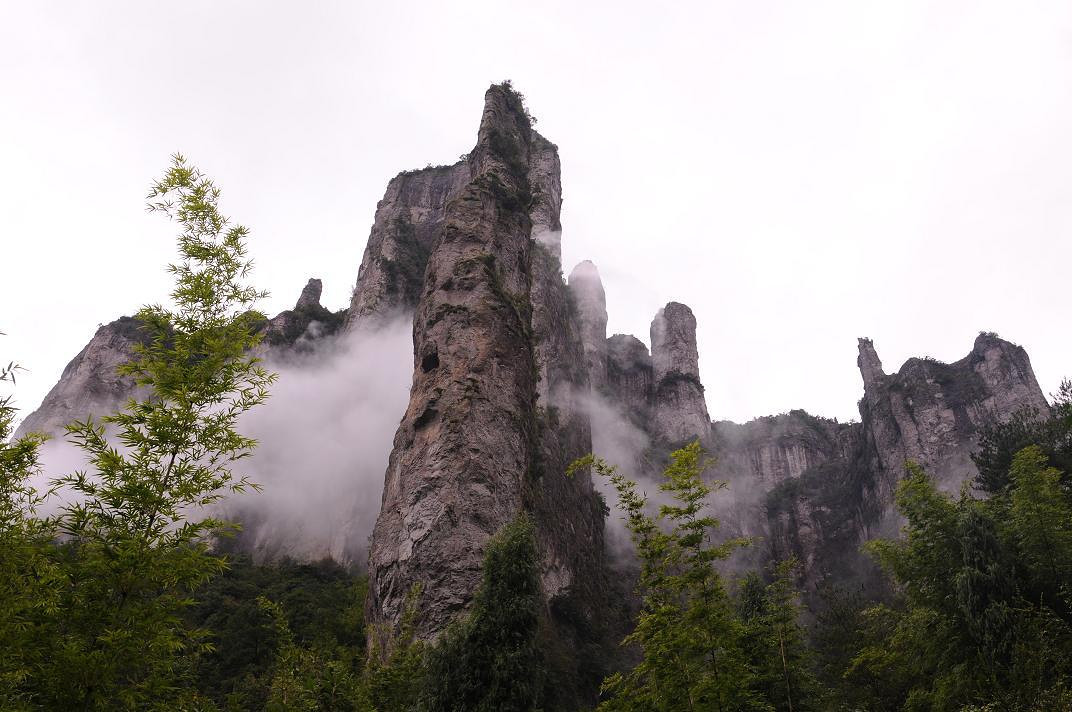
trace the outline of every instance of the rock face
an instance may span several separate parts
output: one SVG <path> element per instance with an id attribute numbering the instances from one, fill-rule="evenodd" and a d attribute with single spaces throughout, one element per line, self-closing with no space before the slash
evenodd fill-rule
<path id="1" fill-rule="evenodd" d="M 66 367 L 59 380 L 35 411 L 26 417 L 20 425 L 17 435 L 34 432 L 60 436 L 67 424 L 90 415 L 100 416 L 112 413 L 124 405 L 135 393 L 132 379 L 117 375 L 118 366 L 132 360 L 134 344 L 145 342 L 136 318 L 124 316 L 100 328 L 87 345 Z M 268 356 L 274 360 L 289 360 L 307 350 L 318 340 L 338 332 L 346 317 L 346 311 L 334 313 L 320 305 L 321 279 L 309 279 L 293 310 L 285 310 L 264 325 L 264 342 Z"/>
<path id="2" fill-rule="evenodd" d="M 427 264 L 414 317 L 415 374 L 409 406 L 399 427 L 387 471 L 381 511 L 373 533 L 369 559 L 370 611 L 376 619 L 397 622 L 407 595 L 418 583 L 423 589 L 417 628 L 420 636 L 433 636 L 467 605 L 480 580 L 484 543 L 504 524 L 526 511 L 534 518 L 543 562 L 543 586 L 547 598 L 594 585 L 602 553 L 602 511 L 588 478 L 563 478 L 564 465 L 591 447 L 587 425 L 571 401 L 571 389 L 587 388 L 583 348 L 558 267 L 557 255 L 533 239 L 535 231 L 557 231 L 560 192 L 556 149 L 533 130 L 519 99 L 508 87 L 494 86 L 487 93 L 477 143 L 467 159 L 468 181 L 454 192 L 439 192 L 444 205 L 425 207 L 435 226 L 429 231 Z M 370 244 L 355 295 L 367 293 L 361 280 L 379 278 L 364 265 L 379 263 Z"/>
<path id="3" fill-rule="evenodd" d="M 424 286 L 424 277 L 429 255 L 442 229 L 446 206 L 468 183 L 471 177 L 469 161 L 461 161 L 456 164 L 400 173 L 389 183 L 383 199 L 379 202 L 347 316 L 348 326 L 376 327 L 395 316 L 414 311 Z"/>
<path id="4" fill-rule="evenodd" d="M 622 406 L 623 411 L 631 415 L 633 420 L 639 424 L 648 422 L 654 382 L 654 374 L 652 362 L 648 349 L 641 341 L 632 335 L 616 334 L 606 340 L 606 383 L 605 392 L 616 402 Z"/>
<path id="5" fill-rule="evenodd" d="M 584 352 L 585 363 L 591 385 L 597 390 L 603 387 L 606 382 L 607 356 L 607 341 L 606 332 L 608 320 L 605 292 L 596 266 L 590 261 L 583 261 L 574 268 L 569 277 L 569 289 L 577 310 Z"/>
<path id="6" fill-rule="evenodd" d="M 709 438 L 711 425 L 704 397 L 704 389 L 699 379 L 698 356 L 696 336 L 696 320 L 690 308 L 677 302 L 669 302 L 656 316 L 651 324 L 650 334 L 654 384 L 652 410 L 654 432 L 664 441 L 678 443 L 697 437 L 706 442 Z"/>
<path id="7" fill-rule="evenodd" d="M 881 467 L 891 484 L 900 478 L 905 460 L 915 461 L 937 479 L 939 486 L 951 492 L 957 492 L 967 473 L 975 473 L 970 458 L 974 437 L 979 429 L 1026 407 L 1048 412 L 1049 406 L 1037 382 L 1025 350 L 990 334 L 980 334 L 967 357 L 951 364 L 916 358 L 908 360 L 895 375 L 885 376 L 873 344 L 867 339 L 860 340 L 858 361 L 865 384 L 865 394 L 861 404 L 861 417 L 868 425 Z"/>
<path id="8" fill-rule="evenodd" d="M 934 478 L 939 487 L 954 494 L 977 473 L 970 457 L 980 430 L 1028 407 L 1047 414 L 1050 408 L 1034 376 L 1027 354 L 1022 348 L 990 334 L 980 334 L 968 356 L 950 365 L 927 359 L 910 358 L 896 374 L 886 375 L 871 340 L 860 338 L 858 363 L 864 382 L 864 396 L 860 403 L 861 422 L 810 429 L 814 435 L 823 430 L 833 447 L 812 449 L 811 464 L 795 475 L 780 478 L 768 492 L 766 502 L 769 547 L 772 557 L 797 556 L 804 564 L 812 582 L 826 578 L 847 579 L 866 566 L 858 554 L 859 544 L 875 535 L 894 536 L 900 523 L 893 506 L 893 492 L 905 473 L 905 461 L 916 461 Z M 782 468 L 771 468 L 772 475 Z"/>
<path id="9" fill-rule="evenodd" d="M 25 418 L 16 432 L 16 438 L 33 431 L 54 435 L 62 434 L 66 425 L 91 415 L 100 416 L 112 413 L 135 392 L 132 378 L 118 376 L 117 368 L 131 359 L 134 345 L 144 340 L 136 320 L 130 317 L 122 317 L 100 327 L 86 346 L 65 368 L 58 382 L 45 397 L 38 409 Z"/>
<path id="10" fill-rule="evenodd" d="M 324 307 L 320 303 L 322 281 L 312 277 L 303 289 L 293 309 L 284 311 L 268 321 L 264 331 L 264 343 L 269 348 L 270 359 L 278 361 L 285 361 L 309 352 L 320 339 L 338 333 L 346 320 L 346 311 L 334 313 Z"/>

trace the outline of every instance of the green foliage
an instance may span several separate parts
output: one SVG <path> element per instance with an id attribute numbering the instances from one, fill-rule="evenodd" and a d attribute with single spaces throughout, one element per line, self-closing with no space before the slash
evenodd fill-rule
<path id="1" fill-rule="evenodd" d="M 812 654 L 807 644 L 805 632 L 799 622 L 801 614 L 799 595 L 793 583 L 793 574 L 797 565 L 795 560 L 790 559 L 777 564 L 773 570 L 773 580 L 765 586 L 756 572 L 747 574 L 741 583 L 737 601 L 738 612 L 743 623 L 742 646 L 755 674 L 755 688 L 778 710 L 818 710 L 823 700 L 822 691 L 813 671 Z"/>
<path id="2" fill-rule="evenodd" d="M 1062 486 L 1068 491 L 1072 491 L 1072 484 L 1067 478 L 1072 471 L 1072 381 L 1064 380 L 1055 396 L 1053 417 L 1046 417 L 1036 409 L 1030 408 L 1019 411 L 1006 421 L 992 425 L 980 433 L 978 451 L 971 456 L 978 470 L 976 486 L 987 493 L 998 494 L 1005 492 L 1010 486 L 1010 470 L 1013 459 L 1022 449 L 1032 445 L 1037 446 L 1047 458 L 1048 463 L 1066 474 Z"/>
<path id="3" fill-rule="evenodd" d="M 924 472 L 914 465 L 898 488 L 896 503 L 907 522 L 901 541 L 875 541 L 867 546 L 897 582 L 903 595 L 895 607 L 876 606 L 864 612 L 871 625 L 860 631 L 864 640 L 845 676 L 869 688 L 869 706 L 878 709 L 957 710 L 969 705 L 996 705 L 994 709 L 1043 710 L 1056 700 L 1067 700 L 1072 664 L 1072 617 L 1068 597 L 1072 580 L 1072 504 L 1060 484 L 1062 475 L 1048 464 L 1042 449 L 1031 445 L 1015 455 L 1006 474 L 1010 486 L 986 500 L 974 499 L 966 490 L 955 500 L 938 492 Z"/>
<path id="4" fill-rule="evenodd" d="M 149 394 L 98 423 L 89 419 L 68 426 L 68 438 L 84 452 L 88 469 L 52 480 L 53 488 L 63 489 L 66 502 L 54 520 L 36 520 L 24 505 L 21 520 L 62 536 L 63 546 L 49 547 L 50 569 L 49 605 L 29 626 L 40 654 L 37 664 L 19 680 L 19 692 L 38 706 L 53 709 L 170 709 L 203 705 L 185 681 L 197 656 L 211 649 L 206 631 L 189 626 L 180 613 L 191 604 L 191 592 L 225 567 L 223 558 L 209 553 L 208 538 L 226 529 L 223 521 L 193 518 L 198 509 L 251 484 L 233 475 L 231 465 L 249 454 L 256 443 L 235 431 L 237 417 L 264 400 L 274 377 L 263 369 L 251 350 L 258 342 L 255 326 L 263 317 L 251 309 L 263 293 L 244 283 L 252 264 L 246 257 L 246 227 L 232 226 L 218 209 L 219 188 L 177 155 L 165 177 L 154 185 L 148 197 L 149 210 L 162 212 L 182 226 L 178 241 L 181 262 L 168 268 L 175 280 L 172 309 L 157 305 L 142 308 L 136 318 L 146 337 L 136 346 L 134 360 L 119 369 Z"/>
<path id="5" fill-rule="evenodd" d="M 198 690 L 224 708 L 263 709 L 266 704 L 280 646 L 278 615 L 274 618 L 260 602 L 261 597 L 274 603 L 286 624 L 293 643 L 322 657 L 346 662 L 357 669 L 365 653 L 363 609 L 367 583 L 332 561 L 302 564 L 285 561 L 271 565 L 254 565 L 245 555 L 229 558 L 229 569 L 197 591 L 196 604 L 186 612 L 189 623 L 212 631 L 213 650 L 200 656 L 194 673 Z"/>
<path id="6" fill-rule="evenodd" d="M 539 640 L 541 621 L 541 600 L 539 578 L 539 562 L 532 523 L 523 515 L 502 528 L 489 542 L 485 553 L 483 581 L 474 598 L 471 611 L 465 620 L 449 628 L 428 654 L 428 685 L 421 697 L 421 709 L 427 712 L 523 712 L 540 708 L 544 685 L 544 662 Z"/>
<path id="7" fill-rule="evenodd" d="M 710 464 L 703 454 L 698 441 L 672 453 L 659 489 L 670 494 L 673 503 L 661 505 L 655 518 L 648 514 L 646 497 L 638 492 L 636 484 L 600 459 L 589 456 L 572 464 L 570 471 L 592 466 L 599 475 L 609 478 L 616 490 L 641 564 L 639 587 L 644 600 L 635 628 L 622 643 L 638 647 L 642 659 L 633 669 L 612 675 L 604 682 L 604 693 L 610 697 L 600 705 L 600 710 L 731 710 L 768 708 L 754 689 L 755 677 L 741 644 L 745 632 L 714 563 L 727 558 L 742 541 L 734 540 L 714 545 L 709 533 L 718 526 L 717 520 L 703 513 L 712 490 L 700 477 Z"/>
<path id="8" fill-rule="evenodd" d="M 0 399 L 0 710 L 33 709 L 33 696 L 28 689 L 37 669 L 47 661 L 47 651 L 37 643 L 43 631 L 53 629 L 47 622 L 53 622 L 62 578 L 50 554 L 52 550 L 53 521 L 35 516 L 47 493 L 39 493 L 30 483 L 30 478 L 39 473 L 38 451 L 45 438 L 34 433 L 9 443 L 17 411 L 10 395 Z M 0 383 L 14 383 L 18 365 L 12 363 L 0 368 Z"/>

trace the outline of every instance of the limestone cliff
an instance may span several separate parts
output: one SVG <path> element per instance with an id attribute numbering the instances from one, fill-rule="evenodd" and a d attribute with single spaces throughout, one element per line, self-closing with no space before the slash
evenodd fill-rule
<path id="1" fill-rule="evenodd" d="M 894 374 L 886 375 L 871 340 L 860 338 L 858 363 L 864 383 L 864 396 L 860 402 L 861 422 L 823 429 L 835 436 L 838 446 L 820 451 L 819 460 L 795 475 L 780 478 L 770 490 L 766 500 L 769 549 L 773 558 L 793 554 L 805 563 L 811 582 L 828 577 L 843 579 L 867 566 L 858 555 L 859 544 L 875 535 L 894 536 L 900 523 L 893 506 L 893 492 L 905 473 L 906 460 L 921 464 L 943 490 L 954 493 L 977 474 L 971 457 L 980 428 L 1005 420 L 1024 407 L 1046 413 L 1049 409 L 1024 349 L 990 334 L 980 334 L 968 356 L 950 365 L 930 359 L 911 358 Z"/>
<path id="2" fill-rule="evenodd" d="M 555 253 L 534 239 L 538 231 L 557 231 L 560 194 L 556 148 L 534 131 L 518 96 L 503 85 L 488 90 L 476 145 L 467 158 L 469 181 L 454 194 L 443 194 L 445 205 L 428 208 L 437 220 L 430 242 L 423 283 L 414 316 L 414 378 L 410 402 L 397 432 L 386 476 L 381 511 L 372 536 L 369 560 L 370 611 L 377 620 L 396 621 L 408 592 L 419 583 L 423 590 L 417 628 L 422 637 L 434 635 L 467 605 L 479 581 L 484 543 L 504 524 L 525 511 L 532 513 L 543 560 L 543 584 L 547 598 L 596 585 L 602 551 L 602 512 L 588 478 L 565 479 L 565 464 L 591 447 L 587 423 L 573 403 L 573 390 L 588 388 L 582 344 Z M 356 293 L 365 293 L 362 281 L 375 272 L 363 271 Z"/>
<path id="3" fill-rule="evenodd" d="M 146 337 L 134 317 L 123 316 L 109 324 L 101 326 L 83 349 L 65 368 L 58 381 L 35 410 L 21 422 L 17 436 L 30 432 L 38 432 L 55 436 L 62 435 L 67 424 L 91 415 L 98 417 L 113 413 L 135 394 L 133 379 L 118 376 L 117 368 L 132 359 L 134 345 L 145 341 Z M 320 339 L 336 334 L 345 320 L 346 311 L 332 312 L 319 304 L 322 282 L 314 278 L 308 281 L 293 309 L 284 311 L 266 322 L 263 327 L 265 357 L 269 360 L 286 361 L 307 351 Z"/>
<path id="4" fill-rule="evenodd" d="M 699 373 L 696 333 L 696 320 L 690 308 L 677 302 L 671 302 L 658 312 L 651 324 L 650 333 L 653 370 L 652 429 L 661 441 L 679 443 L 698 437 L 706 443 L 709 439 L 711 426 Z"/>

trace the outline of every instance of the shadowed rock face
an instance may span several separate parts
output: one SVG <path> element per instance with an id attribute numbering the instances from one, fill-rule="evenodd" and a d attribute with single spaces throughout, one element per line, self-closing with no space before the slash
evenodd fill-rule
<path id="1" fill-rule="evenodd" d="M 434 234 L 423 285 L 414 316 L 415 373 L 410 402 L 397 433 L 385 480 L 382 508 L 373 533 L 369 560 L 370 610 L 375 619 L 397 622 L 407 593 L 418 583 L 423 590 L 417 626 L 420 636 L 431 637 L 467 606 L 480 580 L 483 548 L 489 537 L 524 510 L 533 514 L 543 562 L 543 587 L 549 599 L 570 587 L 583 590 L 598 572 L 602 548 L 602 514 L 588 478 L 565 479 L 565 465 L 591 447 L 587 423 L 572 404 L 572 390 L 587 389 L 582 346 L 571 312 L 556 255 L 532 239 L 535 226 L 557 229 L 559 196 L 555 147 L 533 131 L 515 94 L 497 85 L 488 90 L 477 143 L 467 160 L 471 179 L 443 205 Z"/>

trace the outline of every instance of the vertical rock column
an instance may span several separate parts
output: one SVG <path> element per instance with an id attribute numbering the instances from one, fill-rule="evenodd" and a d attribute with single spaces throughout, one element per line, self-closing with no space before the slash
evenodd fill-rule
<path id="1" fill-rule="evenodd" d="M 557 159 L 553 146 L 533 131 L 517 96 L 504 87 L 494 85 L 487 93 L 477 144 L 468 157 L 469 181 L 446 202 L 429 257 L 414 317 L 415 374 L 409 405 L 397 432 L 387 471 L 381 511 L 373 533 L 369 558 L 370 612 L 375 620 L 397 622 L 408 593 L 419 583 L 423 590 L 417 623 L 418 635 L 431 638 L 468 604 L 480 580 L 484 544 L 492 534 L 523 511 L 532 513 L 543 560 L 545 590 L 550 596 L 570 584 L 593 549 L 600 555 L 602 519 L 593 533 L 588 511 L 601 516 L 588 479 L 570 480 L 556 470 L 566 458 L 591 446 L 585 427 L 570 442 L 561 440 L 554 400 L 558 387 L 569 392 L 570 372 L 559 367 L 557 354 L 584 353 L 559 311 L 565 306 L 565 287 L 556 269 L 558 288 L 541 276 L 557 258 L 540 267 L 532 238 L 534 216 L 557 229 L 557 187 L 538 178 L 550 171 L 557 181 Z"/>
<path id="2" fill-rule="evenodd" d="M 660 310 L 651 324 L 650 330 L 654 385 L 652 399 L 652 409 L 655 434 L 670 443 L 678 443 L 697 437 L 707 442 L 711 432 L 711 424 L 704 397 L 704 390 L 699 377 L 696 331 L 696 320 L 689 306 L 671 301 Z"/>
<path id="3" fill-rule="evenodd" d="M 607 341 L 606 332 L 608 320 L 605 292 L 596 266 L 590 261 L 586 260 L 578 264 L 570 274 L 568 284 L 577 310 L 588 376 L 593 389 L 599 390 L 606 384 L 607 354 Z"/>

